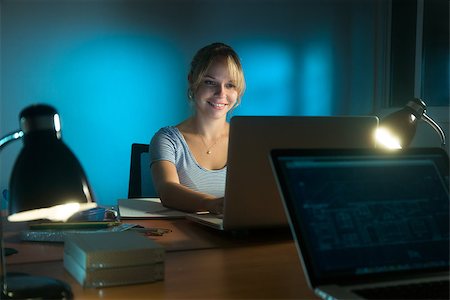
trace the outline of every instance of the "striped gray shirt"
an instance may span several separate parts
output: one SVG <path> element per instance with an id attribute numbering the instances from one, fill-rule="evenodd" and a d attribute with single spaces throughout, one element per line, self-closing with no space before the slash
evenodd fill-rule
<path id="1" fill-rule="evenodd" d="M 171 162 L 175 165 L 179 178 L 181 184 L 193 190 L 212 195 L 216 197 L 223 197 L 224 195 L 226 172 L 226 166 L 219 170 L 208 170 L 199 165 L 190 150 L 181 132 L 175 126 L 168 126 L 160 129 L 153 137 L 150 143 L 150 164 L 157 161 L 166 160 Z"/>

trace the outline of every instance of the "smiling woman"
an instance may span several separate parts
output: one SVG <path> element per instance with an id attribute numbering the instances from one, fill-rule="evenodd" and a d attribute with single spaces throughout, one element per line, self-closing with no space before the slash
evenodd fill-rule
<path id="1" fill-rule="evenodd" d="M 229 46 L 222 43 L 213 43 L 199 50 L 193 58 L 188 76 L 188 97 L 193 109 L 193 115 L 176 126 L 168 126 L 161 129 L 154 135 L 150 144 L 151 167 L 154 183 L 163 205 L 174 208 L 192 212 L 203 211 L 222 213 L 226 170 L 229 128 L 227 116 L 240 102 L 245 89 L 245 81 L 240 60 L 236 52 Z"/>
<path id="2" fill-rule="evenodd" d="M 230 0 L 233 10 L 224 15 L 224 1 L 140 0 L 136 1 L 118 0 L 109 1 L 99 0 L 0 0 L 1 33 L 0 70 L 1 76 L 0 133 L 4 134 L 15 129 L 17 124 L 16 116 L 23 107 L 42 101 L 56 106 L 64 117 L 63 129 L 65 141 L 77 154 L 90 179 L 99 203 L 106 206 L 116 205 L 117 200 L 126 197 L 128 188 L 129 162 L 129 148 L 132 143 L 147 143 L 152 134 L 165 125 L 175 125 L 190 115 L 186 94 L 188 69 L 184 70 L 198 49 L 215 41 L 223 41 L 233 46 L 245 68 L 245 81 L 247 85 L 243 102 L 233 111 L 233 115 L 337 115 L 370 114 L 375 106 L 374 100 L 384 100 L 384 44 L 384 26 L 391 0 L 282 0 Z M 15 143 L 3 151 L 0 157 L 0 191 L 7 188 L 14 161 L 21 144 Z M 216 156 L 225 138 L 209 134 L 203 136 L 205 144 L 196 138 L 204 156 Z M 230 78 L 239 79 L 240 70 L 230 64 Z M 202 69 L 208 66 L 200 62 L 193 64 Z M 234 83 L 239 92 L 239 80 Z M 423 97 L 430 106 L 429 97 Z M 232 54 L 228 61 L 233 62 Z"/>

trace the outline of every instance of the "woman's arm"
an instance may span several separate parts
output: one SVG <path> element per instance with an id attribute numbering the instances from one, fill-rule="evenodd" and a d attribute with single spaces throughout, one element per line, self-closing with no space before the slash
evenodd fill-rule
<path id="1" fill-rule="evenodd" d="M 194 191 L 185 186 L 180 184 L 178 175 L 176 168 L 172 162 L 164 160 L 153 162 L 151 169 L 154 185 L 164 206 L 189 212 L 208 211 L 215 213 L 222 213 L 223 205 L 223 198 L 217 198 L 211 195 Z"/>

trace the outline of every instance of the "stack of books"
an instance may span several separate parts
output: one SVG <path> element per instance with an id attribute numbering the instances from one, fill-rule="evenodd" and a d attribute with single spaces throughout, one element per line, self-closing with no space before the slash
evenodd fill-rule
<path id="1" fill-rule="evenodd" d="M 87 234 L 73 233 L 65 235 L 64 248 L 64 268 L 84 287 L 101 287 L 158 281 L 164 279 L 164 259 L 165 253 L 164 248 L 152 240 L 138 233 L 129 231 L 115 232 L 97 233 Z"/>

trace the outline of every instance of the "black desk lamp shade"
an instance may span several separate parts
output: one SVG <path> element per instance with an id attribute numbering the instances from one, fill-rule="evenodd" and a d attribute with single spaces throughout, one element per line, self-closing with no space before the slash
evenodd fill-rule
<path id="1" fill-rule="evenodd" d="M 8 221 L 27 221 L 39 219 L 47 219 L 61 221 L 65 221 L 73 214 L 96 206 L 91 188 L 79 161 L 61 139 L 61 130 L 59 116 L 53 107 L 40 104 L 25 108 L 20 115 L 21 130 L 0 139 L 0 149 L 10 141 L 23 137 L 23 146 L 14 165 L 10 181 L 9 206 Z M 16 274 L 6 273 L 2 237 L 1 254 L 1 260 L 2 276 L 1 281 L 2 287 L 0 298 L 11 299 L 71 299 L 73 295 L 69 285 L 61 281 L 52 278 L 31 276 L 24 274 Z"/>
<path id="2" fill-rule="evenodd" d="M 37 105 L 26 108 L 20 115 L 21 127 L 24 133 L 23 140 L 23 147 L 14 165 L 10 181 L 9 221 L 25 221 L 37 219 L 46 219 L 64 221 L 73 213 L 79 210 L 79 204 L 88 208 L 95 206 L 90 187 L 83 170 L 76 157 L 62 141 L 58 115 L 55 109 L 46 105 Z M 50 207 L 65 204 L 69 202 L 73 203 L 76 211 L 66 209 L 61 212 L 57 209 L 49 210 Z"/>
<path id="3" fill-rule="evenodd" d="M 419 120 L 423 120 L 427 123 L 440 135 L 442 146 L 445 146 L 445 135 L 441 128 L 426 114 L 426 105 L 421 99 L 413 99 L 407 103 L 405 107 L 400 110 L 393 113 L 382 119 L 376 136 L 378 144 L 390 148 L 405 148 L 409 146 L 415 135 Z"/>

